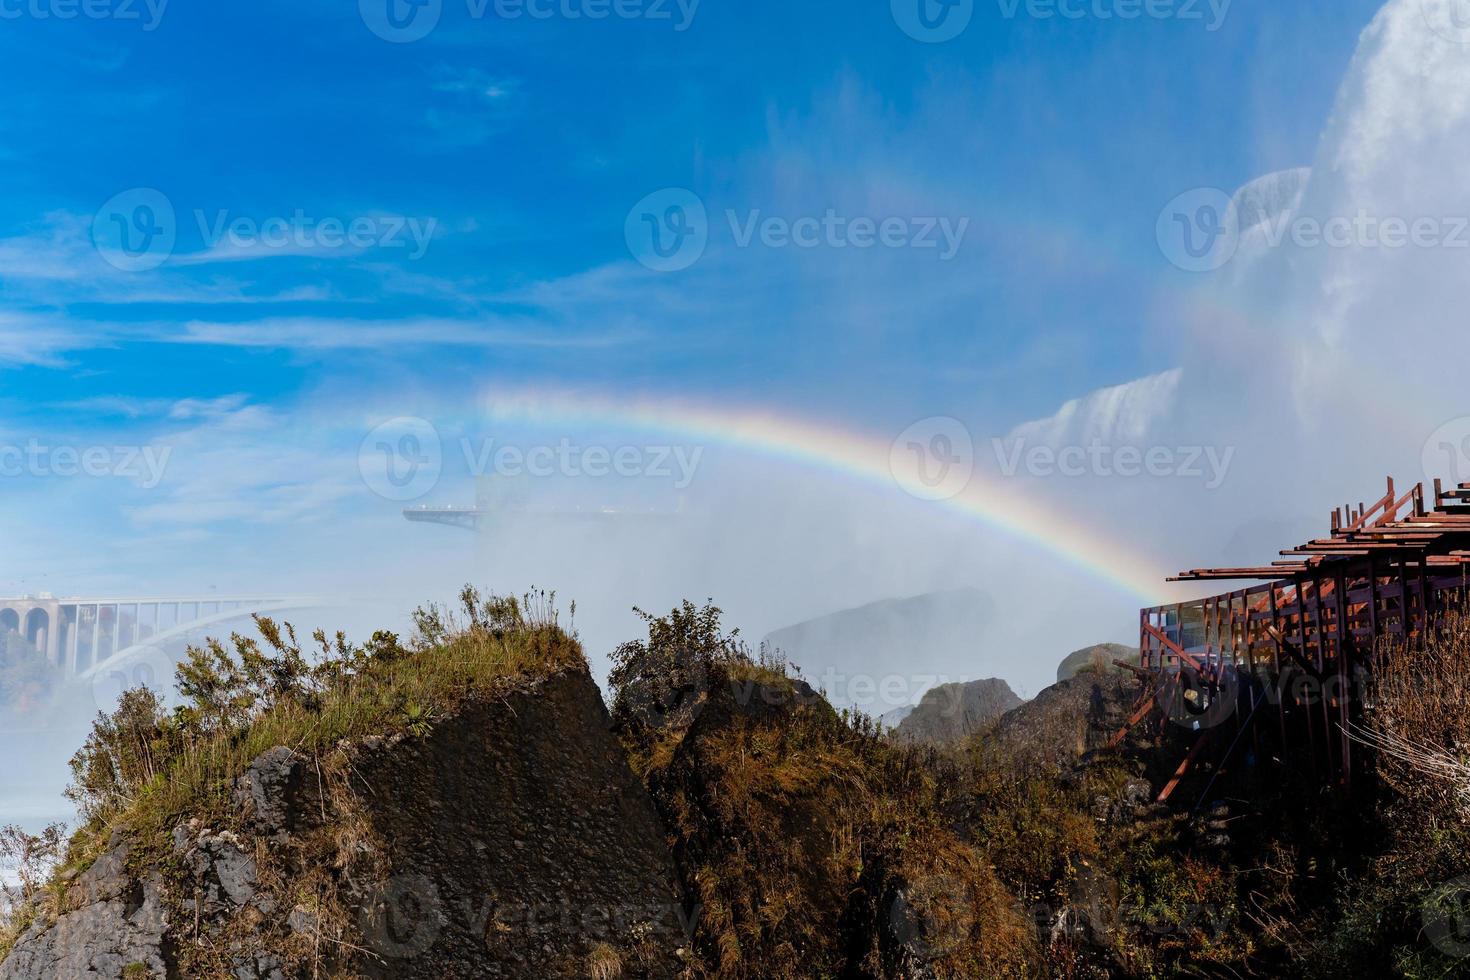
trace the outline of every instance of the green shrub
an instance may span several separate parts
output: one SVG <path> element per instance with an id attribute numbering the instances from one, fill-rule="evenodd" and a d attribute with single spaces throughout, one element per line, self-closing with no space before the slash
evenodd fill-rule
<path id="1" fill-rule="evenodd" d="M 38 834 L 32 834 L 13 824 L 0 829 L 0 962 L 4 959 L 16 940 L 31 924 L 44 897 L 45 888 L 62 858 L 65 848 L 65 827 L 61 824 L 51 824 Z"/>

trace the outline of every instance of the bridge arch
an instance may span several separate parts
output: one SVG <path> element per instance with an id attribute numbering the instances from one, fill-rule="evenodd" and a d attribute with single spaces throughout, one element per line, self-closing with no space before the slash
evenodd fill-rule
<path id="1" fill-rule="evenodd" d="M 95 685 L 121 681 L 125 687 L 142 683 L 152 686 L 149 676 L 171 679 L 173 664 L 164 651 L 170 641 L 186 640 L 209 629 L 249 619 L 253 615 L 276 616 L 286 612 L 320 608 L 324 602 L 315 596 L 276 599 L 212 601 L 205 603 L 189 601 L 170 604 L 190 607 L 187 614 L 175 609 L 168 618 L 158 617 L 155 629 L 145 629 L 140 626 L 133 641 L 115 650 L 103 649 L 104 655 L 94 661 L 78 659 L 73 672 L 78 679 Z M 166 680 L 166 686 L 171 687 L 171 680 Z"/>
<path id="2" fill-rule="evenodd" d="M 11 633 L 19 634 L 21 629 L 20 615 L 15 609 L 7 607 L 0 610 L 0 635 Z"/>
<path id="3" fill-rule="evenodd" d="M 25 638 L 36 650 L 46 650 L 51 626 L 51 618 L 49 612 L 43 608 L 37 607 L 32 609 L 26 614 L 25 625 Z"/>

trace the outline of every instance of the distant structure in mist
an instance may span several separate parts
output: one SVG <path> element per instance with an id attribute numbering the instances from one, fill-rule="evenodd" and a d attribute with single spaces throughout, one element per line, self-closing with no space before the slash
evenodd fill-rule
<path id="1" fill-rule="evenodd" d="M 320 605 L 316 600 L 282 597 L 227 597 L 215 595 L 168 598 L 74 597 L 58 598 L 46 592 L 36 595 L 0 599 L 0 635 L 16 634 L 67 675 L 86 679 L 105 667 L 110 669 L 147 650 L 154 650 L 199 630 L 260 614 L 271 614 Z"/>
<path id="2" fill-rule="evenodd" d="M 476 503 L 472 506 L 445 506 L 423 505 L 404 508 L 403 515 L 408 522 L 441 525 L 472 531 L 490 531 L 505 520 L 562 522 L 569 521 L 618 521 L 671 519 L 682 513 L 683 497 L 676 510 L 643 510 L 606 506 L 590 508 L 576 507 L 538 507 L 531 504 L 523 484 L 513 486 L 503 478 L 481 477 L 476 480 Z"/>

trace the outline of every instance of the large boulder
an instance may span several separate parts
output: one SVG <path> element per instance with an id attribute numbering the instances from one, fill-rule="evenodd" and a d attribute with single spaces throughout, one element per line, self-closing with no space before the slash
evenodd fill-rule
<path id="1" fill-rule="evenodd" d="M 143 980 L 176 976 L 170 972 L 171 958 L 166 934 L 169 922 L 161 881 L 157 874 L 139 878 L 128 870 L 129 847 L 121 842 L 82 873 L 66 891 L 66 911 L 57 916 L 39 918 L 18 941 L 10 956 L 0 966 L 0 980 Z"/>
<path id="2" fill-rule="evenodd" d="M 1106 673 L 1118 670 L 1114 661 L 1136 662 L 1140 652 L 1138 648 L 1112 643 L 1105 643 L 1091 646 L 1075 651 L 1063 659 L 1057 669 L 1057 679 L 1059 683 L 1069 680 L 1084 672 L 1091 670 Z"/>
<path id="3" fill-rule="evenodd" d="M 355 965 L 364 976 L 385 978 L 502 977 L 580 978 L 608 971 L 603 975 L 672 977 L 680 967 L 676 951 L 687 944 L 690 927 L 662 826 L 644 787 L 631 771 L 598 690 L 585 671 L 563 673 L 498 701 L 478 704 L 438 723 L 426 737 L 394 739 L 365 749 L 356 761 L 353 785 L 372 796 L 366 815 L 384 848 L 389 875 L 360 884 L 359 916 L 365 946 L 374 954 Z"/>

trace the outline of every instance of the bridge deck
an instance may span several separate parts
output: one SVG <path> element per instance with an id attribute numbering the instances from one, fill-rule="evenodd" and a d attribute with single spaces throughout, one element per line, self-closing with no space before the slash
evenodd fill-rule
<path id="1" fill-rule="evenodd" d="M 147 645 L 157 645 L 176 637 L 259 613 L 272 613 L 318 605 L 317 600 L 298 597 L 266 596 L 225 596 L 218 595 L 159 597 L 62 597 L 39 595 L 0 600 L 0 634 L 17 634 L 61 669 L 75 676 L 86 676 L 115 659 Z"/>

